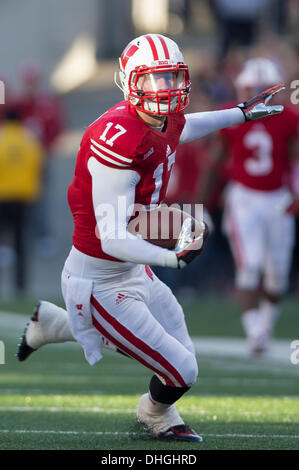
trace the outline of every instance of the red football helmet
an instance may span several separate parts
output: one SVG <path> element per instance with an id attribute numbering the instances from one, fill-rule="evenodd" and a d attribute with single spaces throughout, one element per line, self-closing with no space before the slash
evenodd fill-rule
<path id="1" fill-rule="evenodd" d="M 126 99 L 130 101 L 131 105 L 137 109 L 146 113 L 154 115 L 167 115 L 172 113 L 176 113 L 182 110 L 188 105 L 191 86 L 189 75 L 188 66 L 185 64 L 183 56 L 177 44 L 172 40 L 164 36 L 156 34 L 148 34 L 139 37 L 130 42 L 123 52 L 119 60 L 119 71 L 120 85 L 116 82 L 123 92 Z"/>

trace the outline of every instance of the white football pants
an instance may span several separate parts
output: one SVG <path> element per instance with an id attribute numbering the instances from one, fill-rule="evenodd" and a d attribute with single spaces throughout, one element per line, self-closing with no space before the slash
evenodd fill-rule
<path id="1" fill-rule="evenodd" d="M 193 343 L 188 333 L 182 308 L 168 287 L 158 279 L 148 266 L 136 265 L 129 270 L 113 276 L 113 278 L 93 280 L 90 301 L 90 309 L 93 326 L 98 332 L 122 351 L 156 373 L 166 385 L 181 387 L 191 386 L 196 380 L 198 372 Z M 68 284 L 75 275 L 77 283 L 82 275 L 82 270 L 70 269 L 73 263 L 67 262 L 62 274 L 62 290 L 66 304 L 70 304 Z M 82 315 L 82 306 L 76 297 L 77 308 L 68 311 L 68 315 Z M 77 319 L 72 324 L 78 324 Z M 84 267 L 86 273 L 86 263 Z"/>
<path id="2" fill-rule="evenodd" d="M 223 222 L 224 231 L 228 237 L 235 262 L 236 270 L 236 285 L 240 288 L 252 290 L 258 288 L 262 275 L 264 289 L 269 293 L 280 294 L 284 293 L 288 286 L 288 280 L 294 242 L 295 225 L 293 217 L 284 212 L 289 195 L 288 190 L 284 188 L 273 191 L 259 191 L 250 189 L 238 183 L 232 183 L 228 189 L 226 196 L 226 203 Z"/>

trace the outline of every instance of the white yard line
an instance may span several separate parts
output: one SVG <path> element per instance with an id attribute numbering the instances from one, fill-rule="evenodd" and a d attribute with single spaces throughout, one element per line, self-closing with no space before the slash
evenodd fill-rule
<path id="1" fill-rule="evenodd" d="M 120 436 L 125 435 L 129 436 L 136 435 L 146 435 L 149 433 L 141 432 L 127 432 L 93 431 L 73 431 L 51 430 L 26 430 L 20 429 L 14 430 L 4 429 L 0 429 L 0 433 L 5 434 L 11 433 L 20 434 L 32 433 L 43 434 L 76 435 L 89 435 L 102 436 L 109 435 Z M 280 439 L 299 439 L 299 435 L 269 434 L 240 434 L 236 433 L 232 434 L 220 434 L 202 433 L 203 436 L 213 437 L 242 438 L 254 438 L 263 439 L 267 438 Z"/>
<path id="2" fill-rule="evenodd" d="M 10 337 L 15 338 L 22 333 L 24 329 L 30 318 L 30 315 L 16 314 L 18 313 L 0 311 L 0 335 L 2 335 Z"/>
<path id="3" fill-rule="evenodd" d="M 241 338 L 229 337 L 225 338 L 217 337 L 192 337 L 196 351 L 199 355 L 211 357 L 233 358 L 246 359 L 249 357 L 248 346 L 245 338 Z M 260 358 L 256 358 L 255 362 L 260 361 L 258 362 L 265 363 L 274 362 L 278 364 L 285 363 L 291 364 L 290 357 L 293 350 L 290 347 L 292 340 L 273 340 L 268 352 Z"/>
<path id="4" fill-rule="evenodd" d="M 136 414 L 136 409 L 122 409 L 91 407 L 53 407 L 31 406 L 0 406 L 0 412 L 39 412 L 62 413 L 66 412 L 81 413 L 96 413 L 117 414 L 121 413 L 126 414 Z M 238 411 L 238 416 L 244 416 L 248 417 L 252 416 L 257 417 L 264 417 L 277 416 L 277 413 L 273 412 L 249 411 Z M 210 410 L 199 410 L 199 415 L 212 415 Z M 188 410 L 184 412 L 188 415 Z"/>
<path id="5" fill-rule="evenodd" d="M 50 412 L 81 412 L 102 413 L 136 413 L 136 409 L 113 409 L 107 408 L 89 407 L 85 407 L 80 408 L 76 407 L 53 407 L 31 406 L 0 406 L 0 412 L 2 411 L 7 412 L 5 411 L 27 412 L 36 411 L 41 412 L 39 411 Z"/>
<path id="6" fill-rule="evenodd" d="M 299 439 L 299 435 L 280 435 L 254 434 L 208 434 L 202 433 L 203 436 L 218 437 L 225 437 L 236 438 L 234 437 L 241 438 L 262 438 L 260 439 L 269 438 L 275 438 L 279 439 L 283 438 L 290 439 Z"/>

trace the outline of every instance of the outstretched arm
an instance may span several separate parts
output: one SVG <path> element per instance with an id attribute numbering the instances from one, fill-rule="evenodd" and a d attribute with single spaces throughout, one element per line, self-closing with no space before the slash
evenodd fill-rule
<path id="1" fill-rule="evenodd" d="M 250 120 L 257 119 L 282 112 L 284 107 L 280 105 L 274 106 L 267 106 L 272 96 L 285 88 L 283 84 L 267 89 L 252 99 L 238 105 L 234 108 L 216 111 L 194 113 L 185 115 L 186 122 L 180 138 L 180 143 L 186 143 L 198 139 L 223 128 L 242 123 Z"/>
<path id="2" fill-rule="evenodd" d="M 185 115 L 186 121 L 183 131 L 180 138 L 180 143 L 187 143 L 203 137 L 220 129 L 245 122 L 244 113 L 237 107 L 234 108 L 214 111 L 194 113 Z"/>

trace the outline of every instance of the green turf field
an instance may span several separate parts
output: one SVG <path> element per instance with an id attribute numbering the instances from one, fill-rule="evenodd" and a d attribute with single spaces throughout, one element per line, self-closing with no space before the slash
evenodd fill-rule
<path id="1" fill-rule="evenodd" d="M 204 436 L 204 443 L 198 444 L 162 442 L 152 439 L 136 421 L 135 413 L 138 397 L 146 391 L 151 373 L 134 361 L 106 350 L 103 361 L 91 368 L 87 363 L 78 344 L 50 345 L 33 354 L 25 363 L 19 363 L 14 356 L 18 335 L 22 332 L 24 316 L 12 314 L 10 318 L 0 313 L 0 338 L 5 344 L 5 364 L 0 366 L 0 449 L 88 449 L 109 450 L 166 449 L 246 449 L 299 449 L 299 365 L 293 365 L 288 359 L 252 358 L 242 355 L 230 355 L 225 351 L 213 354 L 203 352 L 199 357 L 199 377 L 197 383 L 178 403 L 178 408 L 185 421 Z M 237 337 L 243 335 L 239 323 L 238 308 L 226 299 L 206 299 L 201 302 L 184 306 L 190 331 L 193 336 L 219 337 Z M 298 301 L 290 300 L 284 304 L 284 313 L 278 325 L 277 336 L 287 342 L 299 338 Z M 31 313 L 32 301 L 20 300 L 15 302 L 0 303 L 0 312 Z"/>

